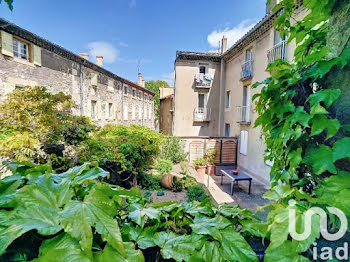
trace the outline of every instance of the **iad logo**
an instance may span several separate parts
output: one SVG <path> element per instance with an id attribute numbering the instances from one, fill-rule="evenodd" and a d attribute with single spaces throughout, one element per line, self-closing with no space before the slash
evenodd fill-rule
<path id="1" fill-rule="evenodd" d="M 323 238 L 329 241 L 336 241 L 342 238 L 345 234 L 347 230 L 348 224 L 347 218 L 343 212 L 337 208 L 333 207 L 327 207 L 328 212 L 335 215 L 339 218 L 340 222 L 340 227 L 338 232 L 332 234 L 328 232 L 327 225 L 327 213 L 322 209 L 318 207 L 311 207 L 305 214 L 304 232 L 300 233 L 296 232 L 296 210 L 292 208 L 289 209 L 289 232 L 292 238 L 298 241 L 302 241 L 307 239 L 310 235 L 312 230 L 311 225 L 312 221 L 311 220 L 313 215 L 318 214 L 320 218 L 320 232 Z M 340 260 L 348 259 L 348 243 L 344 242 L 344 247 L 338 247 L 335 251 L 335 257 Z M 323 260 L 328 260 L 333 258 L 333 251 L 331 247 L 322 247 L 320 257 Z M 317 248 L 317 244 L 315 241 L 313 249 L 313 259 L 317 261 L 318 255 Z M 295 206 L 296 202 L 294 199 L 289 200 L 289 204 L 291 207 Z"/>

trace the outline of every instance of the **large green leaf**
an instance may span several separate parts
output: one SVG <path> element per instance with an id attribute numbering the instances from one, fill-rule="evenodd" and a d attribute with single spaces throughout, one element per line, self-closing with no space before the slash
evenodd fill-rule
<path id="1" fill-rule="evenodd" d="M 259 261 L 255 253 L 250 246 L 246 241 L 241 235 L 240 233 L 236 232 L 233 227 L 229 227 L 221 231 L 222 236 L 221 251 L 222 257 L 229 261 L 235 261 L 245 262 Z"/>
<path id="2" fill-rule="evenodd" d="M 149 218 L 150 219 L 158 219 L 159 215 L 159 210 L 156 209 L 151 207 L 144 207 L 139 204 L 132 204 L 130 207 L 131 212 L 129 214 L 129 218 L 137 224 L 143 227 L 145 222 L 145 217 Z"/>
<path id="3" fill-rule="evenodd" d="M 312 123 L 311 136 L 317 135 L 323 132 L 323 130 L 327 129 L 327 135 L 326 139 L 328 139 L 334 136 L 338 131 L 340 127 L 340 122 L 336 119 L 330 119 L 326 116 L 321 114 L 322 115 L 316 115 L 312 118 L 311 123 Z"/>
<path id="4" fill-rule="evenodd" d="M 326 108 L 330 107 L 333 103 L 340 95 L 340 90 L 338 89 L 325 89 L 323 90 L 317 91 L 317 92 L 309 96 L 308 100 L 310 103 L 311 108 L 322 102 L 325 104 Z"/>
<path id="5" fill-rule="evenodd" d="M 218 215 L 217 214 L 214 218 L 210 218 L 206 216 L 196 216 L 191 227 L 194 233 L 199 234 L 205 235 L 209 235 L 216 239 L 220 241 L 222 241 L 222 237 L 220 231 L 220 230 L 225 228 L 231 225 L 231 222 L 226 218 L 222 216 Z"/>
<path id="6" fill-rule="evenodd" d="M 278 261 L 289 262 L 306 262 L 310 261 L 310 260 L 303 256 L 299 255 L 299 252 L 297 251 L 296 242 L 287 241 L 283 243 L 283 244 L 276 248 L 266 250 L 266 252 L 264 260 L 266 262 L 274 262 Z"/>
<path id="7" fill-rule="evenodd" d="M 135 248 L 134 244 L 129 242 L 124 243 L 126 255 L 125 257 L 121 256 L 119 252 L 115 250 L 112 246 L 107 244 L 104 249 L 103 252 L 97 253 L 94 254 L 95 261 L 98 262 L 144 262 L 145 260 L 143 254 L 140 250 L 135 250 Z"/>
<path id="8" fill-rule="evenodd" d="M 197 260 L 202 259 L 207 262 L 222 262 L 226 261 L 224 257 L 222 256 L 221 251 L 221 247 L 219 242 L 217 241 L 206 241 L 203 246 L 199 251 L 196 256 L 197 258 Z M 195 259 L 192 261 L 196 261 Z"/>
<path id="9" fill-rule="evenodd" d="M 333 160 L 334 162 L 340 159 L 349 158 L 350 158 L 350 137 L 346 137 L 339 140 L 334 144 L 333 149 Z"/>
<path id="10" fill-rule="evenodd" d="M 184 235 L 180 236 L 170 231 L 165 232 L 159 232 L 154 235 L 154 241 L 161 249 L 162 258 L 169 259 L 173 258 L 176 261 L 187 261 L 197 253 L 196 248 L 200 248 L 203 244 L 203 237 L 199 235 Z"/>
<path id="11" fill-rule="evenodd" d="M 40 248 L 39 253 L 39 258 L 34 260 L 38 262 L 68 262 L 66 261 L 73 262 L 91 262 L 91 260 L 80 248 L 78 241 L 73 238 L 65 233 L 63 233 L 53 238 L 45 241 L 44 241 Z"/>
<path id="12" fill-rule="evenodd" d="M 336 175 L 337 171 L 333 163 L 333 153 L 331 148 L 327 146 L 323 145 L 321 145 L 317 148 L 312 148 L 307 151 L 304 160 L 304 162 L 311 165 L 314 172 L 318 175 L 324 173 L 322 172 L 328 171 Z"/>

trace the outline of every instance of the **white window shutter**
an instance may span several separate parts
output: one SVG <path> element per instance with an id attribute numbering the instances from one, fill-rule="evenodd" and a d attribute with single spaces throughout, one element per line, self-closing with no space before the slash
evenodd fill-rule
<path id="1" fill-rule="evenodd" d="M 147 120 L 147 107 L 145 107 L 144 110 L 144 119 Z"/>
<path id="2" fill-rule="evenodd" d="M 129 105 L 125 104 L 123 106 L 123 118 L 124 120 L 128 120 L 128 106 Z"/>
<path id="3" fill-rule="evenodd" d="M 109 119 L 109 106 L 108 102 L 105 102 L 105 119 Z"/>
<path id="4" fill-rule="evenodd" d="M 102 119 L 102 105 L 101 101 L 97 101 L 97 113 L 98 119 Z"/>
<path id="5" fill-rule="evenodd" d="M 97 81 L 98 83 L 97 78 L 97 74 L 96 74 L 92 76 L 91 81 L 91 85 L 97 87 Z"/>
<path id="6" fill-rule="evenodd" d="M 33 63 L 36 65 L 40 66 L 42 65 L 41 60 L 41 48 L 35 45 L 34 44 L 33 52 L 34 56 L 33 57 Z"/>
<path id="7" fill-rule="evenodd" d="M 92 117 L 92 102 L 89 98 L 87 101 L 87 116 Z"/>
<path id="8" fill-rule="evenodd" d="M 132 120 L 135 120 L 136 116 L 136 110 L 134 105 L 132 108 Z"/>
<path id="9" fill-rule="evenodd" d="M 247 155 L 248 138 L 248 131 L 243 130 L 241 131 L 240 146 L 240 153 L 244 155 Z"/>
<path id="10" fill-rule="evenodd" d="M 13 57 L 13 39 L 12 35 L 4 31 L 1 31 L 1 50 L 2 54 L 8 56 Z"/>
<path id="11" fill-rule="evenodd" d="M 141 105 L 138 110 L 139 121 L 140 120 L 142 120 L 142 110 Z"/>

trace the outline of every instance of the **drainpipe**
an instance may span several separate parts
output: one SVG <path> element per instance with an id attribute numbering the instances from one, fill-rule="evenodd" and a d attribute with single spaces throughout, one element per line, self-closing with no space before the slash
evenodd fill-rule
<path id="1" fill-rule="evenodd" d="M 172 105 L 172 111 L 173 109 L 172 116 L 172 129 L 171 134 L 173 137 L 175 129 L 174 123 L 175 125 L 175 114 L 176 106 L 175 108 L 176 94 L 176 59 L 174 62 L 174 70 L 175 74 L 174 81 L 174 93 Z"/>
<path id="2" fill-rule="evenodd" d="M 224 111 L 225 97 L 225 73 L 226 63 L 224 59 L 222 58 L 221 57 L 221 62 L 220 81 L 220 90 L 219 109 L 219 136 L 224 136 L 224 117 L 225 109 Z"/>
<path id="3" fill-rule="evenodd" d="M 83 102 L 84 104 L 83 92 L 84 94 L 83 89 L 83 71 L 82 69 L 83 67 L 81 63 L 79 64 L 80 66 L 80 114 L 83 115 L 84 115 L 84 107 Z"/>

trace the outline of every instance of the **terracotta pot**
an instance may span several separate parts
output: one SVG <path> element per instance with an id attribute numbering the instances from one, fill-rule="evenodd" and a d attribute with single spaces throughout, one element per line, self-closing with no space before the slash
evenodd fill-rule
<path id="1" fill-rule="evenodd" d="M 208 165 L 207 169 L 208 169 L 207 173 L 209 173 L 207 174 L 211 176 L 215 175 L 215 165 Z"/>
<path id="2" fill-rule="evenodd" d="M 198 166 L 200 167 L 196 167 L 195 169 L 197 172 L 199 176 L 202 180 L 205 179 L 206 170 L 206 166 Z"/>
<path id="3" fill-rule="evenodd" d="M 165 188 L 170 189 L 173 187 L 174 177 L 173 175 L 169 174 L 164 174 L 160 182 L 161 186 Z"/>

